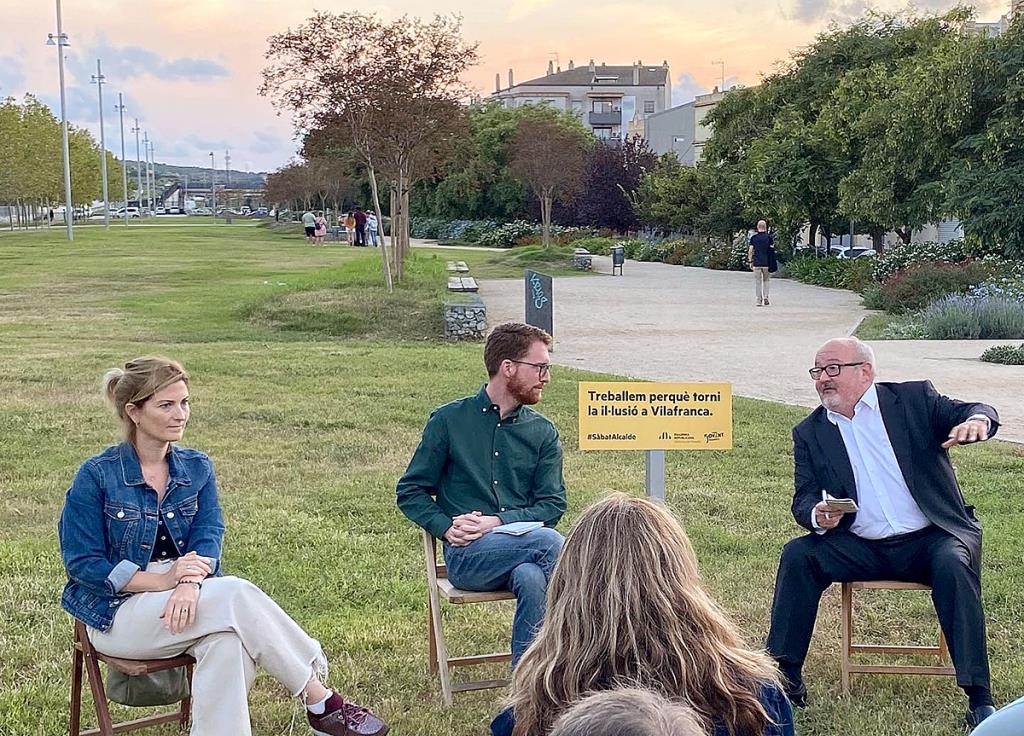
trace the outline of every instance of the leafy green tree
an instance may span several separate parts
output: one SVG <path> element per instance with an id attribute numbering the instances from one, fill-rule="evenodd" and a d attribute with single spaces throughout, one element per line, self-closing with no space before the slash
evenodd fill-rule
<path id="1" fill-rule="evenodd" d="M 1009 32 L 993 43 L 978 79 L 975 114 L 980 124 L 956 145 L 954 159 L 948 169 L 946 183 L 949 208 L 963 220 L 966 235 L 977 240 L 988 249 L 1003 252 L 1008 256 L 1024 259 L 1024 73 L 1024 20 L 1016 19 Z"/>

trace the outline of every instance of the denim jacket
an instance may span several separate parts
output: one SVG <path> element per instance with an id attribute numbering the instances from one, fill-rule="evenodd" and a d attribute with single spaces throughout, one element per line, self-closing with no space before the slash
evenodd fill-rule
<path id="1" fill-rule="evenodd" d="M 122 590 L 138 570 L 145 570 L 153 551 L 161 512 L 165 523 L 181 554 L 191 551 L 213 559 L 214 575 L 221 575 L 220 561 L 224 527 L 211 461 L 203 452 L 172 446 L 168 453 L 169 481 L 162 503 L 158 507 L 157 494 L 144 480 L 138 456 L 130 443 L 123 443 L 83 462 L 67 494 L 58 527 L 62 558 L 69 578 L 62 595 L 61 606 L 77 619 L 96 629 L 108 630 L 118 606 L 131 596 Z"/>

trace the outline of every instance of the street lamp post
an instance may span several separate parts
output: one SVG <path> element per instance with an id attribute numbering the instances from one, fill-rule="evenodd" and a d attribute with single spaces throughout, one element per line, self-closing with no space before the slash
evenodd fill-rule
<path id="1" fill-rule="evenodd" d="M 137 117 L 135 120 L 135 124 L 131 131 L 135 133 L 137 154 L 136 159 L 137 189 L 137 195 L 139 206 L 139 212 L 141 217 L 143 192 L 142 183 L 141 154 L 139 134 L 141 131 Z"/>
<path id="2" fill-rule="evenodd" d="M 155 180 L 155 168 L 154 147 L 152 139 L 148 140 L 148 168 L 149 186 L 150 208 L 152 216 L 156 217 L 156 210 L 154 197 L 156 185 Z"/>
<path id="3" fill-rule="evenodd" d="M 107 160 L 105 144 L 105 133 L 102 88 L 105 83 L 105 78 L 101 70 L 101 60 L 97 59 L 97 73 L 92 76 L 92 83 L 97 85 L 98 95 L 100 138 L 101 177 L 104 206 L 104 227 L 109 230 L 109 198 L 108 183 Z"/>
<path id="4" fill-rule="evenodd" d="M 214 153 L 211 151 L 209 155 L 211 160 L 211 186 L 212 210 L 214 222 L 216 222 L 216 202 L 215 179 L 215 160 Z"/>
<path id="5" fill-rule="evenodd" d="M 145 172 L 145 178 L 144 191 L 149 201 L 150 209 L 152 206 L 150 195 L 149 178 L 149 146 L 148 131 L 143 131 L 143 151 L 146 157 L 145 162 L 146 167 Z M 141 203 L 140 201 L 140 215 L 142 210 Z"/>
<path id="6" fill-rule="evenodd" d="M 63 170 L 65 197 L 65 211 L 64 216 L 66 227 L 67 237 L 70 242 L 74 239 L 72 218 L 73 210 L 70 171 L 70 160 L 65 85 L 64 62 L 64 47 L 69 45 L 68 36 L 63 32 L 61 6 L 60 0 L 56 0 L 57 34 L 48 34 L 47 45 L 53 45 L 57 46 L 62 126 Z"/>
<path id="7" fill-rule="evenodd" d="M 122 162 L 122 175 L 124 206 L 124 223 L 127 228 L 128 225 L 128 194 L 127 171 L 124 131 L 124 118 L 123 114 L 126 107 L 123 104 L 123 94 L 118 92 L 118 104 L 114 107 L 119 113 Z"/>

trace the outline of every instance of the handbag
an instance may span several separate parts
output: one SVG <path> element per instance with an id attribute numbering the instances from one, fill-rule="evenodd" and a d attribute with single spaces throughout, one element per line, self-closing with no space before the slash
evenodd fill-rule
<path id="1" fill-rule="evenodd" d="M 776 254 L 774 247 L 770 247 L 768 253 L 768 269 L 769 273 L 774 273 L 778 271 L 778 262 Z"/>
<path id="2" fill-rule="evenodd" d="M 184 666 L 141 675 L 128 675 L 112 667 L 107 668 L 106 694 L 109 700 L 128 706 L 148 706 L 167 705 L 181 701 L 189 695 L 189 685 L 186 668 Z"/>

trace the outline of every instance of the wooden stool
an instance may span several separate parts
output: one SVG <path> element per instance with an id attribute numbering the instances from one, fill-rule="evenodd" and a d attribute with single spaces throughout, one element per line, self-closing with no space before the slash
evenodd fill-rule
<path id="1" fill-rule="evenodd" d="M 871 581 L 867 582 L 845 582 L 841 584 L 841 620 L 842 626 L 841 671 L 842 691 L 844 695 L 849 694 L 850 673 L 867 674 L 951 675 L 955 675 L 955 669 L 948 664 L 949 660 L 947 644 L 940 627 L 937 646 L 853 644 L 853 591 L 866 589 L 873 590 L 932 590 L 929 586 L 915 583 L 892 581 Z M 908 665 L 865 665 L 851 663 L 851 656 L 857 653 L 906 654 L 936 656 L 940 664 L 936 666 Z"/>
<path id="2" fill-rule="evenodd" d="M 452 685 L 449 668 L 496 662 L 511 661 L 511 654 L 507 652 L 456 657 L 449 657 L 445 641 L 441 618 L 440 601 L 442 597 L 452 604 L 476 603 L 515 599 L 514 595 L 509 591 L 474 592 L 458 589 L 448 581 L 446 565 L 437 562 L 436 541 L 430 533 L 423 530 L 423 538 L 427 578 L 428 604 L 428 664 L 430 673 L 439 673 L 443 698 L 446 705 L 452 705 L 454 692 L 460 692 L 502 687 L 509 685 L 509 679 L 472 681 Z"/>
<path id="3" fill-rule="evenodd" d="M 186 696 L 181 702 L 180 708 L 174 712 L 146 717 L 116 724 L 112 722 L 105 689 L 99 665 L 101 661 L 127 675 L 146 674 L 185 666 L 191 691 L 192 671 L 195 659 L 188 654 L 168 659 L 142 660 L 123 659 L 109 656 L 95 650 L 90 643 L 84 624 L 75 620 L 69 735 L 74 736 L 111 736 L 145 727 L 178 721 L 181 730 L 188 728 L 191 708 L 191 696 Z M 81 732 L 81 697 L 83 665 L 90 685 L 98 721 L 98 728 Z"/>

